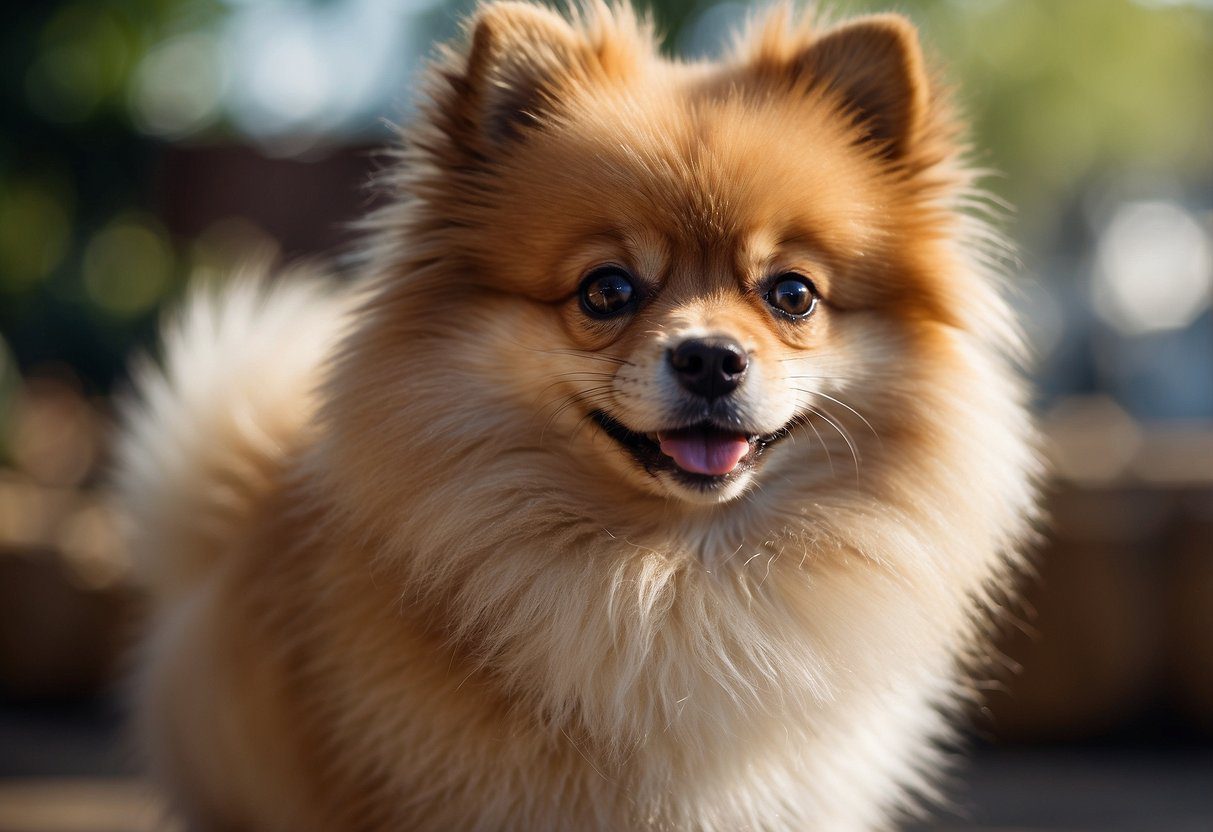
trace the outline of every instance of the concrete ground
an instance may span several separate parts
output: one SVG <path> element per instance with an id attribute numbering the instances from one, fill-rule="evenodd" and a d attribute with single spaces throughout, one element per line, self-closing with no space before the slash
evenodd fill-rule
<path id="1" fill-rule="evenodd" d="M 960 832 L 964 830 L 1046 830 L 1053 832 L 1210 832 L 1213 828 L 1213 746 L 1190 742 L 1127 742 L 1079 748 L 978 749 L 949 792 L 956 807 L 912 828 L 914 832 Z M 152 792 L 138 779 L 132 755 L 123 746 L 120 715 L 112 703 L 100 701 L 59 707 L 0 706 L 0 832 L 141 832 L 168 829 Z"/>

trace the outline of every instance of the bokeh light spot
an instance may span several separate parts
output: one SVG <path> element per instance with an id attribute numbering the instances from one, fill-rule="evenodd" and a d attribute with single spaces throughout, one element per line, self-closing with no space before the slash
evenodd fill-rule
<path id="1" fill-rule="evenodd" d="M 137 126 L 145 132 L 170 138 L 180 138 L 197 132 L 213 123 L 218 115 L 223 82 L 222 65 L 216 39 L 208 34 L 199 32 L 176 37 L 158 45 L 145 56 L 136 70 L 131 96 L 131 106 Z"/>
<path id="2" fill-rule="evenodd" d="M 128 319 L 144 313 L 157 304 L 169 287 L 174 264 L 173 251 L 165 232 L 150 219 L 124 215 L 114 220 L 91 239 L 85 251 L 83 262 L 83 280 L 88 295 L 100 308 L 115 318 Z"/>
<path id="3" fill-rule="evenodd" d="M 78 3 L 64 8 L 50 20 L 43 31 L 39 51 L 26 72 L 25 81 L 26 97 L 32 109 L 51 122 L 77 122 L 89 118 L 107 98 L 121 92 L 131 57 L 129 38 L 120 20 L 101 4 Z"/>
<path id="4" fill-rule="evenodd" d="M 70 236 L 70 219 L 65 200 L 44 181 L 11 182 L 0 194 L 0 289 L 11 292 L 24 290 L 51 272 L 64 256 Z"/>
<path id="5" fill-rule="evenodd" d="M 1101 234 L 1098 244 L 1092 298 L 1096 313 L 1120 332 L 1131 336 L 1183 328 L 1192 322 L 1209 304 L 1213 286 L 1213 248 L 1208 235 L 1194 217 L 1181 206 L 1171 201 L 1128 202 L 1117 210 Z"/>

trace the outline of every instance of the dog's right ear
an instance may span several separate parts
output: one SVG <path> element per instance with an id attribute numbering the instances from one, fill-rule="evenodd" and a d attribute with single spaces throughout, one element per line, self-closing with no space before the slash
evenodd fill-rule
<path id="1" fill-rule="evenodd" d="M 484 6 L 473 19 L 464 72 L 457 85 L 465 126 L 493 145 L 516 141 L 553 111 L 561 89 L 587 81 L 595 56 L 583 36 L 558 14 L 546 8 L 522 2 L 501 2 Z"/>

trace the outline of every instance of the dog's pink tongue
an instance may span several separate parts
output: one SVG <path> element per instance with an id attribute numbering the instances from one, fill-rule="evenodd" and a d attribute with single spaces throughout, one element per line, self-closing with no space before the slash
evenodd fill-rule
<path id="1" fill-rule="evenodd" d="M 736 435 L 692 433 L 674 436 L 659 434 L 661 452 L 672 459 L 681 469 L 693 473 L 711 476 L 718 476 L 732 472 L 749 449 L 749 442 L 742 436 Z"/>

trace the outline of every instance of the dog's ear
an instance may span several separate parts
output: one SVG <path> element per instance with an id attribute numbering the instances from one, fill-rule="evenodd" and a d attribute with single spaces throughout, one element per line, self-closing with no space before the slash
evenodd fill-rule
<path id="1" fill-rule="evenodd" d="M 880 142 L 892 157 L 902 156 L 919 136 L 929 105 L 929 83 L 916 30 L 905 17 L 890 14 L 864 18 L 828 32 L 818 39 L 800 56 L 801 70 L 817 82 L 836 92 L 864 126 L 870 139 Z"/>
<path id="2" fill-rule="evenodd" d="M 583 81 L 593 56 L 584 39 L 564 18 L 547 8 L 522 2 L 502 2 L 484 6 L 473 20 L 462 86 L 471 127 L 491 143 L 506 142 L 517 138 L 552 106 L 558 91 L 565 86 Z"/>
<path id="3" fill-rule="evenodd" d="M 824 92 L 834 97 L 864 131 L 865 141 L 877 143 L 883 154 L 894 159 L 905 156 L 922 132 L 930 109 L 930 84 L 915 27 L 905 18 L 894 13 L 863 17 L 809 38 L 808 43 L 788 49 L 785 18 L 777 15 L 760 37 L 753 64 L 765 77 L 776 71 L 807 92 Z"/>

